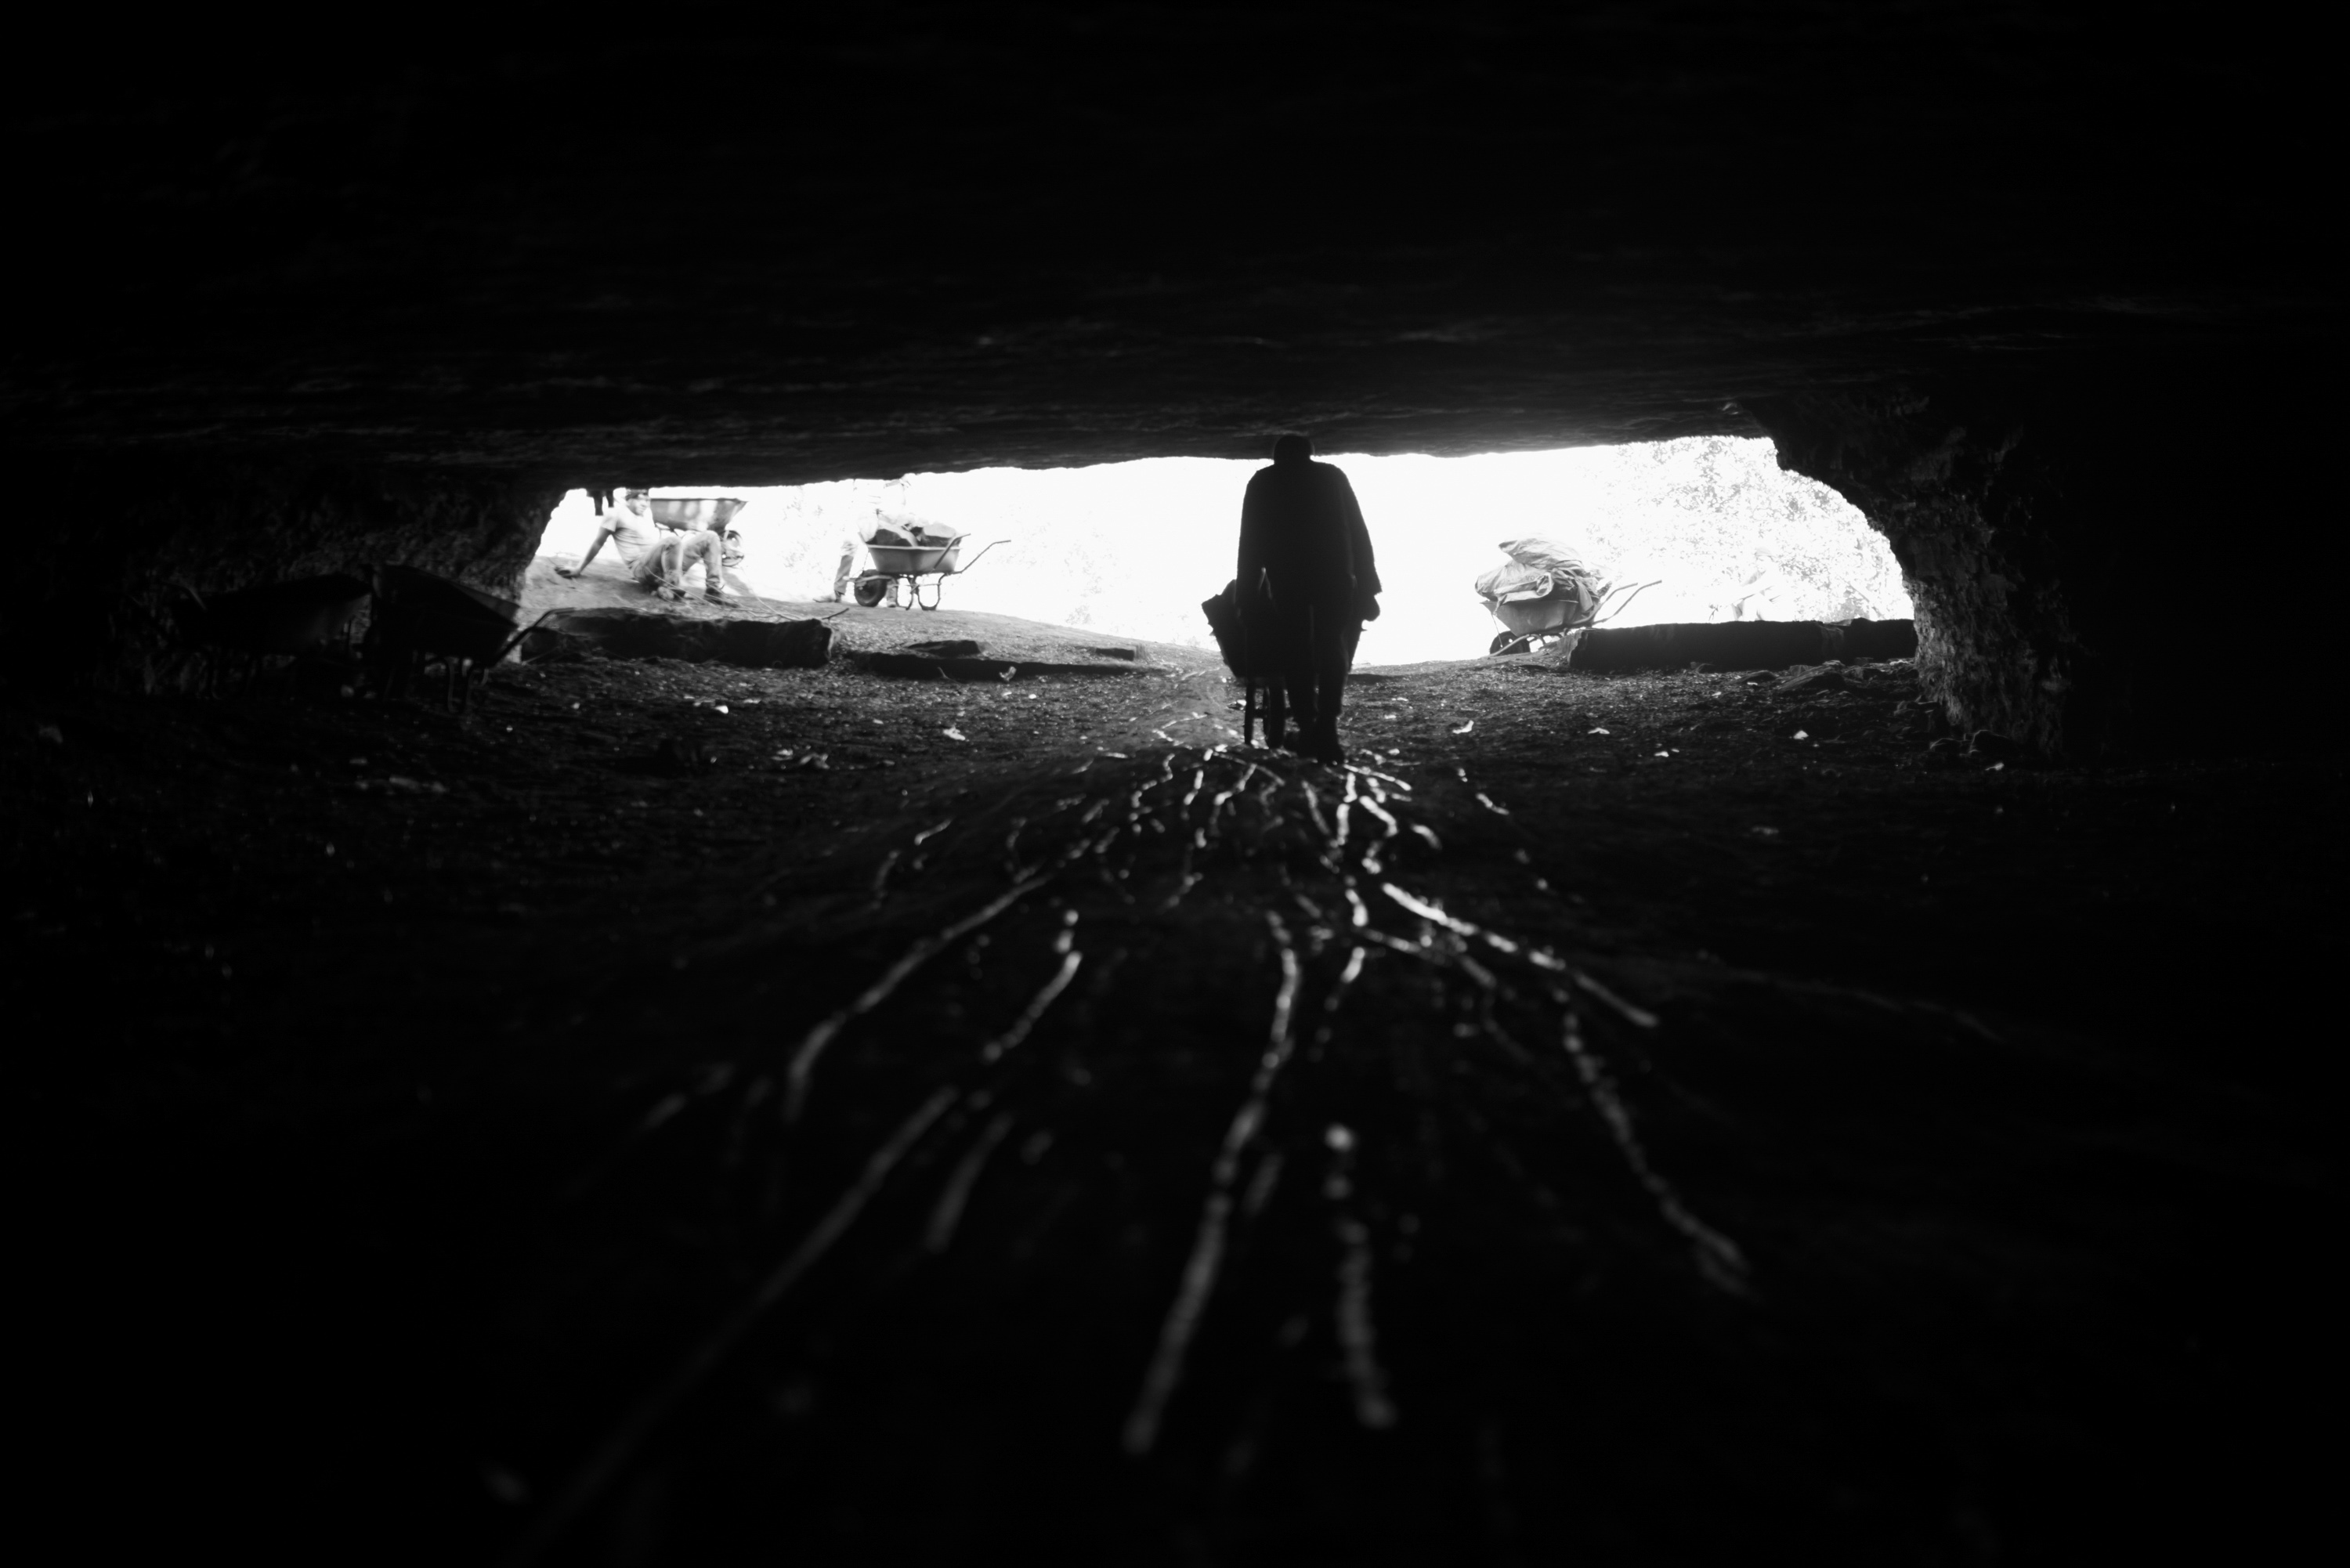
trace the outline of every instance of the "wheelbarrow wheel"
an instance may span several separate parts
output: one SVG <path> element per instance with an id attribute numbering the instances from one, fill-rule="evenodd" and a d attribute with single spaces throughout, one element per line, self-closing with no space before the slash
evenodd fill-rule
<path id="1" fill-rule="evenodd" d="M 1489 654 L 1494 656 L 1523 651 L 1523 648 L 1516 646 L 1528 641 L 1522 635 L 1505 631 L 1495 636 L 1489 648 Z"/>
<path id="2" fill-rule="evenodd" d="M 894 580 L 885 576 L 872 576 L 858 579 L 854 586 L 854 597 L 858 605 L 865 607 L 878 607 L 889 595 Z"/>

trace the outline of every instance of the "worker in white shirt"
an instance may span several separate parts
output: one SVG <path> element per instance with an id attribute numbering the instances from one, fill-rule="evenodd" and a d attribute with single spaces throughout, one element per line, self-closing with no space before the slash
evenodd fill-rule
<path id="1" fill-rule="evenodd" d="M 650 514 L 649 489 L 626 489 L 617 505 L 600 509 L 598 518 L 598 532 L 577 568 L 555 568 L 562 577 L 576 579 L 584 574 L 609 539 L 629 575 L 642 579 L 646 559 L 661 556 L 671 536 L 655 523 Z"/>

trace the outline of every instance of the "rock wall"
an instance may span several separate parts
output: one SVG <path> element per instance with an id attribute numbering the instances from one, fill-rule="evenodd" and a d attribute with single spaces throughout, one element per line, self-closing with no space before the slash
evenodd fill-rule
<path id="1" fill-rule="evenodd" d="M 2089 759 L 2110 750 L 2242 749 L 2265 745 L 2302 674 L 2279 669 L 2315 652 L 2311 618 L 2265 616 L 2257 639 L 2229 634 L 2230 622 L 2286 584 L 2306 584 L 2317 544 L 2329 576 L 2337 548 L 2309 524 L 2340 506 L 2326 492 L 2335 399 L 2273 363 L 2256 366 L 2171 360 L 2012 378 L 1962 377 L 1861 392 L 1831 392 L 1750 400 L 1745 406 L 1777 441 L 1782 465 L 1836 487 L 1889 539 L 1914 599 L 1922 687 L 1960 728 L 1993 730 L 2046 754 Z M 2250 646 L 2255 658 L 2230 665 L 2226 653 Z"/>
<path id="2" fill-rule="evenodd" d="M 474 474 L 460 477 L 389 469 L 201 462 L 80 462 L 18 472 L 38 493 L 33 504 L 55 522 L 61 543 L 43 573 L 20 582 L 5 632 L 11 677 L 147 688 L 184 684 L 203 667 L 167 629 L 172 601 L 297 577 L 398 563 L 513 597 L 561 490 Z"/>
<path id="3" fill-rule="evenodd" d="M 1915 580 L 1929 670 L 1956 718 L 2067 753 L 2204 731 L 2292 680 L 2210 680 L 2207 543 L 2271 540 L 2262 570 L 2293 575 L 2335 531 L 2320 483 L 2338 397 L 2318 380 L 2350 336 L 2324 191 L 2338 183 L 2333 58 L 2293 31 L 2231 16 L 2116 30 L 2066 7 L 1820 3 L 1802 5 L 1263 8 L 1244 17 L 1203 7 L 836 7 L 809 27 L 687 11 L 611 32 L 484 20 L 455 42 L 429 29 L 379 29 L 367 48 L 202 13 L 174 30 L 84 7 L 39 58 L 106 61 L 102 88 L 76 69 L 29 70 L 0 106 L 19 208 L 35 214 L 0 369 L 0 446 L 55 527 L 104 543 L 20 589 L 4 634 L 22 655 L 102 661 L 89 623 L 190 580 L 201 589 L 392 558 L 497 587 L 525 550 L 541 483 L 784 483 L 1007 463 L 1048 467 L 1151 456 L 1261 456 L 1273 431 L 1308 428 L 1326 452 L 1466 453 L 1772 430 L 1794 466 L 1846 490 L 1892 535 Z M 597 113 L 608 93 L 688 103 L 723 61 L 727 112 Z"/>

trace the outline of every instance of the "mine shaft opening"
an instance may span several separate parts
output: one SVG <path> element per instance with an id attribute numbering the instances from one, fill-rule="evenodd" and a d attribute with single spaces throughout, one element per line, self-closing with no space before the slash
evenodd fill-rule
<path id="1" fill-rule="evenodd" d="M 1384 614 L 1365 628 L 1357 662 L 1375 666 L 1472 658 L 1496 648 L 1514 625 L 1481 588 L 1513 568 L 1504 545 L 1553 546 L 1586 565 L 1595 586 L 1617 590 L 1599 613 L 1607 625 L 1907 619 L 1911 600 L 1887 542 L 1834 489 L 1781 468 L 1770 440 L 1715 436 L 1646 443 L 1450 457 L 1325 453 L 1353 483 L 1377 548 Z M 1169 457 L 1063 469 L 987 468 L 773 487 L 687 484 L 650 486 L 648 512 L 661 521 L 732 529 L 731 588 L 757 598 L 789 603 L 854 599 L 860 578 L 879 603 L 924 603 L 1205 651 L 1213 648 L 1200 604 L 1231 579 L 1242 492 L 1262 462 Z M 602 529 L 588 491 L 572 490 L 554 511 L 538 546 L 534 579 L 578 565 Z M 908 529 L 963 540 L 943 576 L 884 589 L 876 568 L 926 564 L 885 541 L 913 538 Z M 589 569 L 619 580 L 625 569 L 613 551 Z M 690 587 L 706 582 L 706 568 L 685 574 Z"/>
<path id="2" fill-rule="evenodd" d="M 37 26 L 11 106 L 19 201 L 47 243 L 19 247 L 5 438 L 33 514 L 85 548 L 13 584 L 0 633 L 17 1137 L 28 1529 L 144 1562 L 214 1533 L 252 1561 L 861 1562 L 1078 1553 L 1118 1561 L 2264 1561 L 2331 1526 L 2328 1449 L 2294 1435 L 2339 1376 L 2323 1238 L 2345 1206 L 2327 1048 L 2349 799 L 2327 709 L 2331 618 L 2235 611 L 2231 541 L 2321 566 L 2334 535 L 2341 291 L 2324 233 L 2331 59 L 2258 14 L 1843 2 L 1794 6 L 843 7 L 789 21 L 672 6 L 606 27 L 326 28 Z M 1276 421 L 1302 422 L 1360 493 L 1387 586 L 1341 713 L 1342 763 L 1257 740 L 1199 607 L 1234 571 L 1242 488 Z M 737 502 L 747 604 L 653 603 L 605 545 L 583 584 L 556 576 L 611 483 Z M 1647 591 L 1574 652 L 1498 657 L 1476 582 L 1536 537 Z M 937 613 L 831 603 L 843 532 L 889 517 L 969 530 Z"/>

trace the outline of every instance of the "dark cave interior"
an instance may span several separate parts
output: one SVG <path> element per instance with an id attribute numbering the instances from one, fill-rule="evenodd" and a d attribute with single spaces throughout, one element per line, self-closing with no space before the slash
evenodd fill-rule
<path id="1" fill-rule="evenodd" d="M 2342 305 L 2328 181 L 2341 151 L 2314 40 L 2242 12 L 1814 4 L 1643 7 L 849 8 L 797 30 L 473 27 L 461 35 L 40 34 L 7 113 L 22 245 L 5 383 L 8 470 L 54 539 L 3 620 L 15 1036 L 31 1078 L 22 1207 L 42 1505 L 94 1551 L 213 1538 L 289 1559 L 620 1562 L 1062 1553 L 1139 1562 L 1290 1561 L 1304 1553 L 1684 1562 L 1769 1546 L 1817 1562 L 2075 1562 L 2164 1548 L 2265 1555 L 2325 1518 L 2322 1459 L 2295 1417 L 2340 1392 L 2323 1239 L 2341 1213 L 2322 1116 L 2344 794 L 2317 604 L 2239 614 L 2335 576 Z M 1461 452 L 1758 433 L 1888 536 L 1918 607 L 1914 659 L 1606 675 L 1537 658 L 1359 672 L 1342 769 L 1232 744 L 1229 687 L 1175 659 L 959 684 L 889 674 L 889 611 L 858 612 L 811 669 L 568 654 L 496 667 L 465 712 L 276 677 L 213 691 L 173 600 L 392 566 L 515 596 L 552 504 L 574 485 L 749 483 L 1263 451 L 1292 427 L 1329 452 Z"/>

